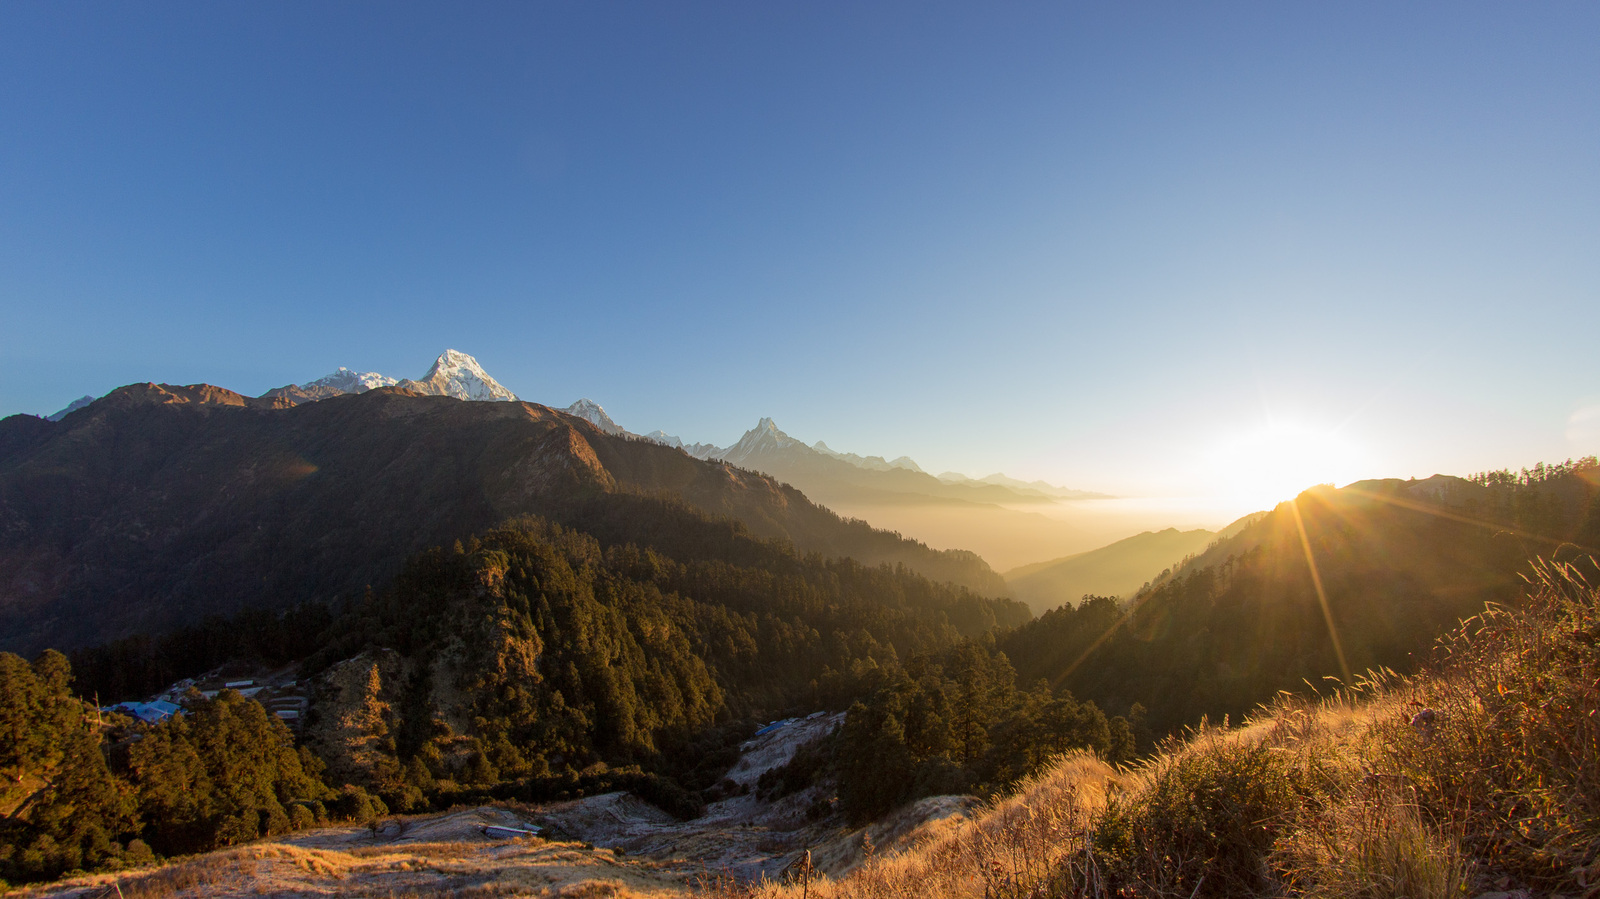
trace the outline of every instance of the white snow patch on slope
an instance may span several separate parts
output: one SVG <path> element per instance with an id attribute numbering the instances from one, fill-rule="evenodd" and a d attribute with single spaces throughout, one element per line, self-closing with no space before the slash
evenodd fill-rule
<path id="1" fill-rule="evenodd" d="M 342 366 L 334 372 L 321 378 L 299 385 L 300 389 L 309 390 L 320 387 L 332 388 L 345 393 L 363 393 L 376 388 L 392 386 L 398 383 L 397 379 L 385 376 L 376 372 L 356 372 Z"/>

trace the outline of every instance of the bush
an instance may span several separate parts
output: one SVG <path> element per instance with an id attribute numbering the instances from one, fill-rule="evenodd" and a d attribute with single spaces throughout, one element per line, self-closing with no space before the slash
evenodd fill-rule
<path id="1" fill-rule="evenodd" d="M 1203 897 L 1230 897 L 1267 892 L 1275 881 L 1268 862 L 1276 842 L 1292 822 L 1303 795 L 1303 778 L 1272 748 L 1262 745 L 1243 745 L 1218 736 L 1190 751 L 1156 760 L 1149 788 L 1130 799 L 1113 797 L 1093 825 L 1093 844 L 1108 882 L 1127 888 L 1153 888 L 1156 893 Z"/>
<path id="2" fill-rule="evenodd" d="M 135 838 L 130 840 L 123 854 L 123 861 L 127 867 L 142 867 L 154 864 L 157 860 L 156 856 L 151 847 L 142 839 Z"/>
<path id="3" fill-rule="evenodd" d="M 1401 896 L 1411 899 L 1458 899 L 1466 894 L 1467 865 L 1458 843 L 1431 828 L 1405 791 L 1379 779 L 1358 787 L 1359 795 L 1343 797 L 1341 801 L 1317 813 L 1305 814 L 1289 837 L 1281 841 L 1273 863 L 1296 888 L 1296 894 L 1321 899 L 1386 899 Z"/>
<path id="4" fill-rule="evenodd" d="M 317 820 L 314 812 L 304 804 L 295 804 L 289 808 L 289 817 L 292 829 L 297 830 L 303 830 L 315 826 Z"/>
<path id="5" fill-rule="evenodd" d="M 365 789 L 358 786 L 346 785 L 331 805 L 330 810 L 333 817 L 359 824 L 365 824 L 389 813 L 388 809 L 381 799 L 368 793 Z"/>

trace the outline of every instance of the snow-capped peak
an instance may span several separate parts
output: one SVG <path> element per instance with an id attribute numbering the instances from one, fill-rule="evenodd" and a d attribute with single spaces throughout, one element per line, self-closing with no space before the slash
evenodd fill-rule
<path id="1" fill-rule="evenodd" d="M 593 424 L 605 433 L 615 435 L 625 435 L 629 433 L 610 418 L 601 406 L 586 398 L 581 398 L 563 411 L 569 414 L 583 419 Z"/>
<path id="2" fill-rule="evenodd" d="M 682 440 L 676 436 L 667 434 L 662 430 L 658 429 L 643 436 L 647 439 L 660 444 L 674 448 L 682 448 L 684 445 Z"/>
<path id="3" fill-rule="evenodd" d="M 421 380 L 402 380 L 397 386 L 426 394 L 450 396 L 464 400 L 491 401 L 518 401 L 516 395 L 495 381 L 472 356 L 448 348 L 434 363 Z"/>
<path id="4" fill-rule="evenodd" d="M 746 432 L 736 444 L 721 453 L 720 457 L 726 461 L 736 465 L 741 465 L 754 455 L 795 447 L 809 448 L 799 441 L 782 432 L 770 417 L 762 417 L 755 428 Z"/>
<path id="5" fill-rule="evenodd" d="M 333 373 L 324 377 L 298 386 L 305 391 L 317 388 L 332 388 L 344 393 L 363 393 L 373 389 L 395 385 L 398 380 L 373 372 L 356 372 L 342 366 Z"/>
<path id="6" fill-rule="evenodd" d="M 704 460 L 720 457 L 724 452 L 721 448 L 709 443 L 686 443 L 676 436 L 668 434 L 659 429 L 643 436 L 649 440 L 670 447 L 680 449 L 692 457 Z"/>

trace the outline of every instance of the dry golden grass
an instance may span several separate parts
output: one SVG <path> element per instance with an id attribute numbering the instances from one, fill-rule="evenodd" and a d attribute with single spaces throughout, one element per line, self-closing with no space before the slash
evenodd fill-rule
<path id="1" fill-rule="evenodd" d="M 1590 898 L 1600 896 L 1600 590 L 1589 584 L 1576 566 L 1549 564 L 1536 570 L 1529 600 L 1519 609 L 1491 608 L 1457 634 L 1448 646 L 1451 660 L 1438 677 L 1418 679 L 1406 687 L 1411 708 L 1428 710 L 1426 726 L 1411 726 L 1399 718 L 1387 722 L 1382 763 L 1403 776 L 1432 816 L 1453 823 L 1467 852 L 1490 861 L 1499 872 L 1535 889 Z M 1584 570 L 1595 572 L 1594 560 L 1585 560 Z"/>
<path id="2" fill-rule="evenodd" d="M 945 819 L 923 828 L 897 852 L 877 855 L 837 879 L 820 876 L 783 883 L 740 884 L 726 879 L 705 879 L 697 887 L 709 899 L 1030 899 L 1049 896 L 1262 895 L 1431 899 L 1462 896 L 1466 867 L 1458 846 L 1425 822 L 1412 799 L 1369 776 L 1365 763 L 1381 723 L 1403 712 L 1404 700 L 1370 683 L 1365 689 L 1314 701 L 1284 699 L 1239 728 L 1206 727 L 1141 765 L 1117 770 L 1087 753 L 1069 756 L 1007 797 L 980 810 L 971 820 Z M 1110 827 L 1118 814 L 1143 813 L 1150 824 L 1176 833 L 1182 823 L 1165 819 L 1156 797 L 1175 784 L 1189 791 L 1195 771 L 1235 770 L 1249 756 L 1267 758 L 1286 783 L 1301 785 L 1267 840 L 1259 882 L 1243 889 L 1214 870 L 1182 881 L 1184 859 L 1169 854 L 1152 857 L 1150 867 L 1115 856 L 1098 830 Z"/>
<path id="3" fill-rule="evenodd" d="M 796 882 L 745 885 L 712 878 L 699 886 L 710 899 L 1039 899 L 1046 897 L 1317 897 L 1321 899 L 1458 899 L 1490 885 L 1589 899 L 1600 899 L 1600 592 L 1569 566 L 1546 566 L 1539 571 L 1520 610 L 1492 609 L 1451 638 L 1438 671 L 1409 679 L 1380 671 L 1328 698 L 1282 698 L 1239 728 L 1203 727 L 1138 766 L 1114 771 L 1091 757 L 1072 756 L 967 822 L 938 822 L 901 851 L 874 857 L 840 877 L 803 876 Z"/>
<path id="4" fill-rule="evenodd" d="M 1332 696 L 1308 700 L 1284 697 L 1238 728 L 1204 727 L 1140 765 L 1115 772 L 1083 756 L 1068 759 L 967 823 L 949 823 L 899 854 L 874 859 L 840 878 L 745 886 L 722 881 L 703 885 L 706 892 L 776 899 L 940 899 L 1135 896 L 1308 896 L 1326 899 L 1456 899 L 1491 881 L 1595 899 L 1600 894 L 1600 593 L 1567 566 L 1543 568 L 1522 610 L 1492 610 L 1454 636 L 1440 670 L 1408 680 L 1380 671 Z"/>
<path id="5" fill-rule="evenodd" d="M 802 879 L 800 883 L 739 884 L 726 879 L 709 878 L 699 885 L 702 894 L 747 897 L 838 899 L 860 896 L 881 899 L 932 899 L 943 896 L 972 896 L 1044 883 L 1071 850 L 1070 838 L 1081 830 L 1104 799 L 1107 785 L 1117 775 L 1112 768 L 1090 754 L 1067 756 L 1045 773 L 1023 784 L 1013 795 L 988 807 L 975 819 L 948 817 L 912 831 L 901 851 L 873 856 L 841 878 Z"/>
<path id="6" fill-rule="evenodd" d="M 34 888 L 18 895 L 29 896 L 120 897 L 124 899 L 165 899 L 232 896 L 352 896 L 385 899 L 392 897 L 540 897 L 544 899 L 654 899 L 680 895 L 686 890 L 679 879 L 647 862 L 618 859 L 607 850 L 591 850 L 577 843 L 533 841 L 420 843 L 356 847 L 347 851 L 262 843 L 199 856 L 150 870 L 84 878 Z"/>

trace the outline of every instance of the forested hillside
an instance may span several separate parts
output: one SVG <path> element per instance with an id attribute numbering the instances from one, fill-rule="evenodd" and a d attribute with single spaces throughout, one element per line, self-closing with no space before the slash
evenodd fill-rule
<path id="1" fill-rule="evenodd" d="M 77 694 L 124 698 L 231 658 L 273 663 L 300 660 L 318 695 L 301 750 L 261 706 L 230 693 L 156 727 L 126 721 L 102 728 L 89 707 L 69 694 L 67 661 L 52 650 L 31 665 L 7 653 L 0 676 L 0 714 L 18 746 L 5 761 L 10 782 L 2 876 L 28 879 L 72 868 L 237 842 L 338 815 L 370 815 L 377 807 L 408 812 L 488 794 L 532 798 L 628 787 L 680 814 L 692 814 L 720 778 L 752 720 L 785 709 L 849 704 L 865 670 L 898 670 L 901 659 L 925 655 L 1027 620 L 1027 609 L 894 568 L 800 554 L 665 497 L 632 497 L 600 530 L 653 535 L 654 546 L 609 541 L 532 516 L 411 558 L 394 581 L 339 612 L 308 605 L 281 615 L 254 613 L 156 637 L 137 637 L 77 653 Z M 89 788 L 94 800 L 63 798 L 77 813 L 57 814 L 49 796 L 76 797 Z M 336 795 L 329 784 L 353 784 L 358 790 Z"/>
<path id="2" fill-rule="evenodd" d="M 626 522 L 633 494 L 668 493 L 709 514 L 735 519 L 756 537 L 788 542 L 803 552 L 907 566 L 935 580 L 959 583 L 988 596 L 1004 595 L 1004 582 L 973 553 L 939 551 L 822 510 L 793 488 L 736 467 L 693 459 L 677 449 L 606 434 L 581 419 L 530 403 L 471 403 L 388 388 L 296 405 L 280 399 L 252 399 L 210 386 L 182 387 L 149 384 L 124 387 L 57 422 L 19 415 L 0 421 L 0 648 L 31 654 L 47 646 L 66 648 L 194 624 L 209 615 L 353 599 L 393 578 L 406 558 L 430 546 L 446 545 L 521 514 L 540 514 L 607 540 L 616 533 L 647 547 L 670 535 L 642 533 Z"/>
<path id="3" fill-rule="evenodd" d="M 1125 605 L 1099 598 L 1029 621 L 1027 610 L 897 568 L 805 555 L 669 497 L 622 492 L 575 494 L 560 508 L 591 531 L 532 516 L 412 556 L 394 579 L 337 608 L 315 604 L 206 621 L 173 634 L 128 639 L 75 654 L 79 690 L 129 696 L 228 659 L 300 663 L 318 694 L 301 749 L 253 703 L 228 694 L 164 725 L 90 722 L 91 710 L 69 694 L 66 660 L 49 652 L 32 664 L 4 657 L 1 711 L 15 747 L 6 758 L 5 876 L 25 879 L 236 841 L 338 815 L 369 816 L 378 809 L 415 810 L 488 797 L 536 799 L 626 787 L 684 816 L 711 797 L 751 723 L 790 709 L 849 709 L 842 730 L 761 782 L 769 797 L 833 777 L 842 813 L 862 822 L 923 794 L 1004 790 L 1064 751 L 1089 747 L 1108 759 L 1129 759 L 1182 726 L 1244 713 L 1277 693 L 1380 666 L 1409 669 L 1431 652 L 1435 638 L 1489 602 L 1515 602 L 1532 557 L 1583 558 L 1600 528 L 1596 462 L 1588 460 L 1533 472 L 1316 489 L 1288 502 Z"/>
<path id="4" fill-rule="evenodd" d="M 358 789 L 333 790 L 322 779 L 323 764 L 304 747 L 297 748 L 289 731 L 258 704 L 228 692 L 213 701 L 194 696 L 186 714 L 152 726 L 116 715 L 104 716 L 71 693 L 71 668 L 61 654 L 48 650 L 30 664 L 15 655 L 0 652 L 0 826 L 0 880 L 17 882 L 52 877 L 65 871 L 149 864 L 159 854 L 196 852 L 337 819 L 366 819 L 384 810 L 382 804 Z"/>
<path id="5" fill-rule="evenodd" d="M 1326 677 L 1348 677 L 1380 665 L 1410 671 L 1430 652 L 1436 637 L 1487 604 L 1515 602 L 1535 556 L 1569 560 L 1595 552 L 1600 536 L 1600 464 L 1590 457 L 1574 463 L 1464 478 L 1371 481 L 1306 492 L 1217 546 L 1125 605 L 1103 598 L 1050 612 L 999 640 L 1024 682 L 1043 678 L 1119 713 L 1137 702 L 1148 710 L 1149 724 L 1157 733 L 1198 722 L 1201 715 L 1238 717 L 1280 690 L 1300 691 Z"/>
<path id="6" fill-rule="evenodd" d="M 841 701 L 842 674 L 860 665 L 896 667 L 899 660 L 1025 620 L 1026 610 L 1010 601 L 987 600 L 904 571 L 791 556 L 724 532 L 723 539 L 751 555 L 692 553 L 677 558 L 630 544 L 604 548 L 590 536 L 531 519 L 498 529 L 454 549 L 425 552 L 406 567 L 396 584 L 336 623 L 331 641 L 312 659 L 309 669 L 356 665 L 368 679 L 357 686 L 357 704 L 376 702 L 389 707 L 369 735 L 392 734 L 393 746 L 352 762 L 349 775 L 390 797 L 439 779 L 476 783 L 585 768 L 595 763 L 672 768 L 670 756 L 712 724 Z M 319 731 L 329 743 L 344 745 L 352 735 Z M 379 649 L 391 652 L 339 663 L 355 653 Z"/>

